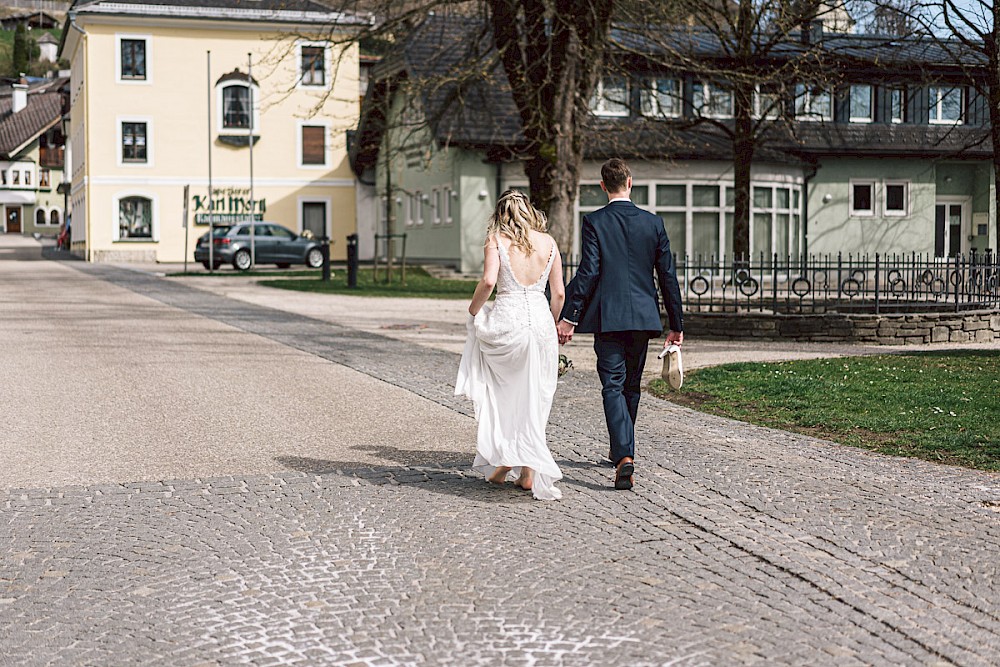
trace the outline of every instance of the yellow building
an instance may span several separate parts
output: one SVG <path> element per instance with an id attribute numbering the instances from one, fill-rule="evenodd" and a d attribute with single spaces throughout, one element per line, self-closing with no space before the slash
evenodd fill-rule
<path id="1" fill-rule="evenodd" d="M 71 62 L 70 113 L 67 154 L 73 251 L 91 261 L 149 261 L 174 262 L 191 259 L 196 239 L 208 230 L 209 182 L 213 191 L 213 221 L 247 220 L 253 211 L 259 219 L 333 238 L 332 257 L 345 257 L 345 237 L 355 231 L 355 181 L 347 160 L 346 131 L 358 123 L 358 57 L 356 47 L 341 48 L 326 38 L 352 30 L 358 20 L 307 0 L 160 0 L 147 2 L 138 0 L 76 0 L 68 13 L 60 55 Z M 191 224 L 186 240 L 185 209 Z"/>

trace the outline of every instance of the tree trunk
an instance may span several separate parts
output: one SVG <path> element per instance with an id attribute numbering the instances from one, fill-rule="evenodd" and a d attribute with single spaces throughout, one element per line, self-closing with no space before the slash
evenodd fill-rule
<path id="1" fill-rule="evenodd" d="M 549 230 L 563 253 L 568 253 L 572 248 L 575 227 L 573 217 L 583 156 L 583 144 L 579 134 L 589 112 L 588 102 L 603 64 L 611 25 L 612 0 L 490 0 L 494 39 L 519 112 L 526 145 L 524 152 L 531 199 L 548 216 Z"/>

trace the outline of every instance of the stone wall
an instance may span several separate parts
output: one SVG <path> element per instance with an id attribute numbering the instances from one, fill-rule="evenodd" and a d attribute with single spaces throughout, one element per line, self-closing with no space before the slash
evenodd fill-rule
<path id="1" fill-rule="evenodd" d="M 822 342 L 856 342 L 889 345 L 958 342 L 988 342 L 1000 339 L 1000 314 L 996 311 L 969 311 L 960 313 L 893 314 L 882 315 L 829 313 L 813 315 L 752 313 L 685 313 L 685 333 L 693 337 L 735 339 L 790 340 Z"/>

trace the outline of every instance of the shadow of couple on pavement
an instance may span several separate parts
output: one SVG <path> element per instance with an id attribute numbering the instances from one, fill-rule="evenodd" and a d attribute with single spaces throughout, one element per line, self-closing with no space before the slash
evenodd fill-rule
<path id="1" fill-rule="evenodd" d="M 441 450 L 410 450 L 385 445 L 361 447 L 357 449 L 398 464 L 379 464 L 295 456 L 277 456 L 275 461 L 289 470 L 321 476 L 336 475 L 364 480 L 376 484 L 420 485 L 430 491 L 475 500 L 518 502 L 531 500 L 531 494 L 516 489 L 512 483 L 499 486 L 488 483 L 470 467 L 475 453 Z M 565 471 L 561 483 L 596 491 L 612 490 L 611 487 L 567 476 L 566 469 L 591 469 L 604 467 L 601 463 L 561 460 L 556 463 Z"/>

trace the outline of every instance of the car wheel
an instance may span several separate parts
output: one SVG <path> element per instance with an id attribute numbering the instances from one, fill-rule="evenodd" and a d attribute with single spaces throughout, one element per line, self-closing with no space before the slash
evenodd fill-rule
<path id="1" fill-rule="evenodd" d="M 251 267 L 251 256 L 249 250 L 241 249 L 234 254 L 232 262 L 235 269 L 242 271 L 248 271 Z"/>
<path id="2" fill-rule="evenodd" d="M 307 266 L 314 269 L 322 267 L 323 263 L 323 254 L 319 248 L 312 248 L 307 252 L 306 261 Z"/>
<path id="3" fill-rule="evenodd" d="M 217 261 L 211 264 L 206 259 L 200 262 L 206 270 L 218 270 L 221 265 L 221 262 Z"/>
<path id="4" fill-rule="evenodd" d="M 286 269 L 290 267 L 290 264 L 286 263 L 277 263 L 277 267 L 280 269 Z"/>

